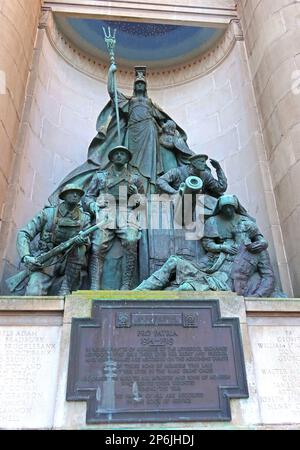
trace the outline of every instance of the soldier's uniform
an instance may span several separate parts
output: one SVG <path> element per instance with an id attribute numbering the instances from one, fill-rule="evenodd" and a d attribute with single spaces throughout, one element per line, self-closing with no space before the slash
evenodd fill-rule
<path id="1" fill-rule="evenodd" d="M 80 204 L 70 212 L 67 208 L 64 201 L 59 206 L 53 207 L 46 207 L 40 212 L 23 228 L 18 232 L 17 239 L 17 249 L 22 262 L 26 256 L 36 256 L 49 250 L 75 236 L 82 230 L 84 230 L 90 226 L 90 215 L 81 208 Z M 28 282 L 25 295 L 30 296 L 37 296 L 46 295 L 55 278 L 63 276 L 63 280 L 58 295 L 64 295 L 80 287 L 81 271 L 86 264 L 86 245 L 72 246 L 65 254 L 46 264 L 51 264 L 49 266 L 31 273 Z M 31 247 L 31 243 L 39 234 L 38 246 L 38 250 L 32 254 Z"/>
<path id="2" fill-rule="evenodd" d="M 202 258 L 202 264 L 220 271 L 229 275 L 233 284 L 232 289 L 240 295 L 260 297 L 268 297 L 274 292 L 275 284 L 275 278 L 268 251 L 264 250 L 256 254 L 248 251 L 244 245 L 253 242 L 263 241 L 267 244 L 262 234 L 254 221 L 244 214 L 244 209 L 234 196 L 224 196 L 219 199 L 217 208 L 220 209 L 221 205 L 231 204 L 235 206 L 236 212 L 234 219 L 225 221 L 221 218 L 219 214 L 213 216 L 206 221 L 204 228 L 204 235 L 202 240 L 203 246 L 207 252 L 206 256 Z M 222 252 L 222 244 L 235 245 L 240 248 L 238 256 Z M 256 273 L 257 277 L 251 277 Z"/>
<path id="3" fill-rule="evenodd" d="M 144 189 L 140 175 L 138 171 L 128 166 L 120 173 L 116 172 L 113 165 L 106 170 L 99 171 L 94 175 L 83 202 L 84 206 L 89 212 L 94 213 L 93 207 L 98 204 L 96 200 L 100 197 L 113 196 L 115 201 L 114 207 L 109 206 L 97 210 L 97 223 L 101 222 L 101 227 L 93 234 L 92 238 L 91 255 L 89 265 L 91 283 L 90 290 L 99 290 L 100 286 L 105 256 L 111 247 L 115 235 L 120 239 L 124 252 L 122 268 L 122 290 L 130 290 L 136 266 L 137 252 L 137 243 L 141 236 L 141 232 L 139 214 L 135 214 L 135 209 L 144 203 Z M 128 189 L 130 185 L 136 186 L 138 193 L 134 197 L 134 201 L 128 203 L 129 198 Z M 128 208 L 126 214 L 121 214 L 121 204 Z M 126 189 L 122 198 L 122 189 Z"/>
<path id="4" fill-rule="evenodd" d="M 205 272 L 205 265 L 188 260 L 183 257 L 172 254 L 164 264 L 147 279 L 142 282 L 135 290 L 186 290 L 188 291 L 193 290 L 202 292 L 212 290 L 226 291 L 231 289 L 228 283 L 228 277 L 224 274 L 220 272 L 215 273 L 213 276 L 209 275 Z"/>
<path id="5" fill-rule="evenodd" d="M 157 179 L 157 187 L 162 191 L 169 194 L 173 194 L 178 191 L 181 184 L 189 177 L 195 175 L 195 169 L 191 165 L 183 166 L 169 170 L 168 172 Z M 215 179 L 211 173 L 208 167 L 201 176 L 203 184 L 202 189 L 202 193 L 216 198 L 220 197 L 227 189 L 227 179 L 224 172 L 221 167 L 216 168 L 217 178 L 219 179 Z"/>
<path id="6" fill-rule="evenodd" d="M 175 255 L 171 256 L 160 269 L 155 272 L 138 286 L 135 290 L 161 290 L 170 287 L 178 290 L 215 291 L 222 291 L 233 290 L 241 295 L 245 295 L 259 297 L 270 296 L 274 290 L 275 284 L 275 279 L 268 252 L 264 250 L 256 254 L 248 252 L 245 245 L 253 242 L 263 241 L 267 245 L 255 222 L 247 215 L 235 196 L 223 196 L 218 201 L 216 209 L 217 214 L 206 221 L 204 229 L 203 246 L 208 253 L 197 263 Z M 218 213 L 221 207 L 227 205 L 235 206 L 236 213 L 233 220 L 223 220 Z M 222 252 L 222 244 L 229 244 L 237 246 L 240 250 L 237 256 Z M 175 280 L 171 283 L 172 275 Z"/>

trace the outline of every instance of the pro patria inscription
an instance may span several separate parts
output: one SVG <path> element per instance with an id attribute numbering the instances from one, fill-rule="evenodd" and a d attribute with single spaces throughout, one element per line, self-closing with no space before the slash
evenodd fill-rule
<path id="1" fill-rule="evenodd" d="M 229 398 L 244 398 L 248 395 L 238 319 L 220 319 L 218 301 L 159 301 L 93 301 L 92 319 L 73 319 L 68 379 L 67 400 L 87 400 L 87 423 L 108 422 L 122 422 L 192 420 L 231 420 Z"/>

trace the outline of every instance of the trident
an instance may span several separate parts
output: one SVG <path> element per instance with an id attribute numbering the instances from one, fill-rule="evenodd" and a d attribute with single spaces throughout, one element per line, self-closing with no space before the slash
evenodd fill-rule
<path id="1" fill-rule="evenodd" d="M 106 43 L 110 58 L 110 62 L 111 64 L 115 64 L 115 56 L 114 51 L 116 44 L 116 30 L 115 28 L 112 36 L 110 27 L 108 27 L 108 31 L 107 33 L 105 27 L 102 27 L 103 29 L 105 41 Z M 121 145 L 120 121 L 119 115 L 118 98 L 117 91 L 116 76 L 114 71 L 113 75 L 114 93 L 115 110 L 116 112 L 117 126 L 119 145 Z"/>

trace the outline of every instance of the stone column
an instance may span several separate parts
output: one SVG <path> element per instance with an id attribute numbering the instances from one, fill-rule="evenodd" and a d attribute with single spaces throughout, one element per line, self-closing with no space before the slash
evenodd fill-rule
<path id="1" fill-rule="evenodd" d="M 290 273 L 295 296 L 300 295 L 300 150 L 300 2 L 293 0 L 239 0 L 238 5 L 238 12 L 241 18 L 254 88 L 265 144 L 273 186 Z"/>
<path id="2" fill-rule="evenodd" d="M 22 138 L 21 128 L 27 85 L 32 66 L 32 60 L 42 0 L 0 0 L 0 230 L 1 234 L 0 247 L 1 257 L 4 249 L 2 244 L 5 240 L 8 219 L 11 208 L 8 192 L 8 187 L 13 181 L 15 171 L 13 169 L 18 158 L 19 143 Z"/>

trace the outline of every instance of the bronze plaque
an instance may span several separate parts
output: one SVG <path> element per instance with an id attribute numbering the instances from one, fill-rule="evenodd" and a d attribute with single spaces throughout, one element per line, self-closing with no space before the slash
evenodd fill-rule
<path id="1" fill-rule="evenodd" d="M 222 421 L 231 419 L 229 398 L 248 398 L 248 393 L 239 322 L 237 318 L 221 318 L 218 300 L 184 301 L 180 300 L 170 301 L 102 301 L 98 300 L 93 302 L 92 319 L 73 319 L 72 328 L 67 393 L 67 401 L 87 401 L 87 423 L 128 422 L 209 421 Z"/>

